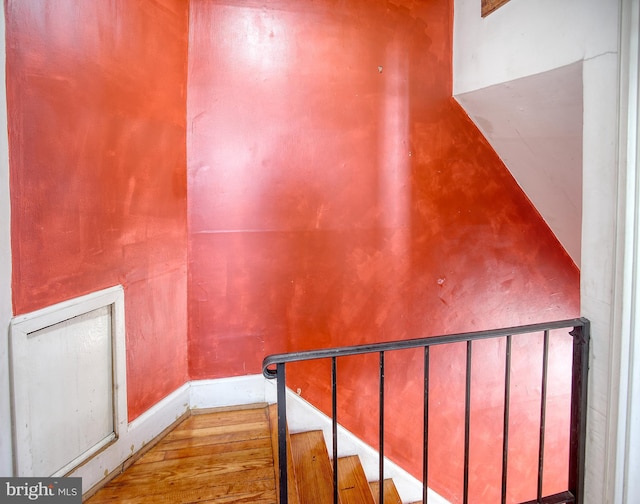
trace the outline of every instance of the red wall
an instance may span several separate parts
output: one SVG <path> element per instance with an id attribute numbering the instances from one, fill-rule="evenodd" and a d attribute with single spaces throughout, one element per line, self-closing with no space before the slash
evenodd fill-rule
<path id="1" fill-rule="evenodd" d="M 578 315 L 578 272 L 475 127 L 451 98 L 451 1 L 274 0 L 267 3 L 250 0 L 127 0 L 79 3 L 75 0 L 7 1 L 6 5 L 14 314 L 20 314 L 121 282 L 126 290 L 129 414 L 132 419 L 187 380 L 258 373 L 263 356 L 273 352 L 415 337 L 562 318 Z M 431 486 L 457 503 L 460 491 L 460 405 L 448 399 L 461 397 L 462 385 L 450 372 L 462 368 L 463 351 L 452 349 L 433 352 L 433 400 L 440 414 L 432 427 L 432 438 L 447 441 L 433 450 Z M 487 393 L 484 384 L 501 382 L 502 343 L 477 345 L 474 373 L 474 416 L 485 428 L 472 437 L 472 502 L 495 502 L 495 454 L 501 395 Z M 420 355 L 388 356 L 387 454 L 416 474 L 420 473 L 419 428 L 421 412 L 415 386 L 421 382 Z M 375 361 L 340 363 L 340 421 L 375 446 L 377 437 L 376 384 L 364 373 Z M 533 422 L 539 389 L 535 372 L 520 373 L 514 384 L 514 458 L 510 489 L 514 497 L 531 494 L 532 473 L 523 467 L 537 447 L 524 428 Z M 289 385 L 326 410 L 326 385 L 307 368 L 291 368 Z M 566 417 L 566 374 L 559 358 L 550 371 L 564 382 L 550 392 L 553 416 Z M 538 341 L 519 341 L 513 354 L 517 370 L 536 360 Z M 566 438 L 551 428 L 548 445 L 566 452 Z M 561 487 L 561 478 L 548 477 L 547 488 Z M 569 351 L 567 342 L 557 344 L 562 353 Z"/>
<path id="2" fill-rule="evenodd" d="M 484 139 L 451 97 L 451 53 L 452 1 L 352 0 L 346 2 L 278 0 L 273 2 L 192 0 L 190 18 L 188 121 L 189 260 L 189 370 L 193 379 L 259 373 L 262 358 L 268 353 L 414 337 L 514 325 L 578 316 L 579 272 Z M 500 462 L 501 430 L 502 392 L 483 392 L 482 384 L 493 383 L 502 388 L 504 344 L 478 344 L 474 374 L 474 419 L 487 429 L 476 428 L 472 448 L 471 502 L 495 502 L 499 482 L 494 473 Z M 462 398 L 464 383 L 448 376 L 463 366 L 464 348 L 433 352 L 433 401 L 440 414 L 432 427 L 432 438 L 446 441 L 431 456 L 431 486 L 458 503 L 462 486 L 461 408 L 449 398 Z M 414 354 L 406 358 L 388 357 L 387 454 L 419 476 L 421 470 L 419 389 L 422 379 L 421 356 Z M 530 338 L 514 345 L 514 362 L 521 374 L 514 381 L 514 411 L 510 491 L 514 498 L 535 495 L 535 475 L 523 465 L 537 450 L 536 439 L 523 429 L 533 426 L 540 374 L 524 370 L 527 362 L 536 363 L 539 342 Z M 376 447 L 377 443 L 377 383 L 364 375 L 367 368 L 376 372 L 376 359 L 365 361 L 340 361 L 340 422 Z M 311 372 L 320 369 L 328 379 L 327 366 L 291 367 L 289 385 L 326 411 L 328 383 Z M 554 418 L 566 418 L 567 379 L 565 363 L 559 359 L 550 372 L 562 382 L 549 393 Z M 545 489 L 560 488 L 566 464 L 550 462 Z M 566 452 L 566 434 L 551 426 L 547 448 Z M 569 340 L 556 344 L 561 354 L 569 354 Z"/>
<path id="3" fill-rule="evenodd" d="M 181 0 L 129 0 L 80 2 L 73 0 L 8 1 L 6 5 L 7 87 L 12 217 L 13 291 L 14 314 L 21 314 L 119 283 L 125 287 L 129 416 L 133 418 L 188 380 L 186 361 L 186 132 L 185 125 L 188 4 Z"/>

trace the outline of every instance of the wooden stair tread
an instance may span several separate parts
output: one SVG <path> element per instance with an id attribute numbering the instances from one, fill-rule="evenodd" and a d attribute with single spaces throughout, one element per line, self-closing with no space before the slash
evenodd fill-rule
<path id="1" fill-rule="evenodd" d="M 342 504 L 375 504 L 371 490 L 358 456 L 349 456 L 347 457 L 342 457 L 338 459 L 338 478 L 339 492 Z"/>
<path id="2" fill-rule="evenodd" d="M 395 486 L 392 479 L 385 479 L 384 484 L 383 491 L 384 489 L 383 500 L 384 498 L 383 504 L 402 504 L 402 501 Z M 369 484 L 371 489 L 375 503 L 375 504 L 379 504 L 379 482 L 372 482 Z"/>
<path id="3" fill-rule="evenodd" d="M 270 429 L 273 452 L 275 481 L 276 483 L 276 493 L 279 499 L 279 464 L 278 437 L 278 425 L 277 404 L 273 404 L 268 407 Z M 287 470 L 289 483 L 287 491 L 289 504 L 300 504 L 297 487 L 297 481 L 293 459 L 291 438 L 287 427 Z"/>
<path id="4" fill-rule="evenodd" d="M 290 435 L 293 461 L 297 482 L 298 494 L 301 504 L 333 503 L 333 471 L 322 431 L 317 430 Z"/>

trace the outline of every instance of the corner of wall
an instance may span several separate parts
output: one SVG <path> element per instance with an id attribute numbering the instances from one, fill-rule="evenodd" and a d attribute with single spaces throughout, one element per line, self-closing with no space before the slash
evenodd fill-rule
<path id="1" fill-rule="evenodd" d="M 0 80 L 1 84 L 0 99 L 0 146 L 0 476 L 13 475 L 13 463 L 11 442 L 12 438 L 11 431 L 12 427 L 10 405 L 9 383 L 8 338 L 9 326 L 12 314 L 11 289 L 11 256 L 10 211 L 9 174 L 6 97 L 5 60 L 6 56 L 5 41 L 5 19 L 4 8 L 0 8 Z"/>
<path id="2" fill-rule="evenodd" d="M 618 214 L 618 185 L 617 134 L 618 54 L 608 53 L 586 61 L 584 68 L 583 222 L 582 236 L 581 315 L 591 320 L 592 333 L 589 387 L 585 481 L 585 502 L 613 502 L 616 449 L 617 399 L 618 382 L 615 374 L 620 370 L 621 346 L 620 332 L 615 328 L 615 318 L 622 307 L 615 297 L 621 293 L 620 285 L 616 285 L 616 268 L 621 268 L 621 258 L 617 256 L 616 244 L 617 234 L 624 236 Z"/>
<path id="3" fill-rule="evenodd" d="M 120 470 L 123 465 L 143 450 L 167 429 L 180 420 L 192 410 L 245 405 L 257 403 L 274 402 L 276 398 L 269 395 L 270 390 L 265 383 L 266 379 L 261 374 L 219 379 L 192 381 L 185 383 L 131 421 L 119 435 L 118 440 L 74 471 L 71 476 L 82 478 L 83 494 L 89 495 L 105 481 L 112 474 Z"/>

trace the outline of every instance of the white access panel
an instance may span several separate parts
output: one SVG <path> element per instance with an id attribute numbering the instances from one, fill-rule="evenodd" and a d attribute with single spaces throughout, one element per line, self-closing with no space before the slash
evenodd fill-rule
<path id="1" fill-rule="evenodd" d="M 14 319 L 11 329 L 12 396 L 14 425 L 15 472 L 17 476 L 61 476 L 69 472 L 117 438 L 119 425 L 126 410 L 119 398 L 118 383 L 124 375 L 124 361 L 117 358 L 119 352 L 123 354 L 123 295 L 120 286 L 57 305 Z"/>

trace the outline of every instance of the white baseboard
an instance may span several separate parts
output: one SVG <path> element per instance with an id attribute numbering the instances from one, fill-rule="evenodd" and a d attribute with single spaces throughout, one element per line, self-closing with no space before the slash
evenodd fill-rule
<path id="1" fill-rule="evenodd" d="M 115 470 L 189 410 L 276 402 L 276 380 L 268 380 L 261 375 L 244 376 L 218 379 L 190 381 L 156 404 L 129 424 L 125 432 L 117 441 L 69 475 L 83 478 L 83 493 L 90 489 Z M 332 428 L 330 418 L 287 388 L 287 416 L 289 428 L 292 433 L 308 430 L 322 430 L 328 447 L 332 446 Z M 378 480 L 378 452 L 339 425 L 338 432 L 338 456 L 358 454 L 361 460 L 369 481 Z M 385 459 L 385 477 L 393 479 L 404 502 L 420 501 L 422 497 L 422 483 L 391 461 Z M 450 504 L 443 498 L 429 489 L 429 503 L 434 504 Z"/>
<path id="2" fill-rule="evenodd" d="M 190 409 L 202 409 L 231 406 L 237 406 L 267 402 L 271 403 L 275 402 L 275 395 L 267 397 L 266 380 L 262 375 L 249 375 L 218 379 L 200 380 L 190 382 Z"/>

